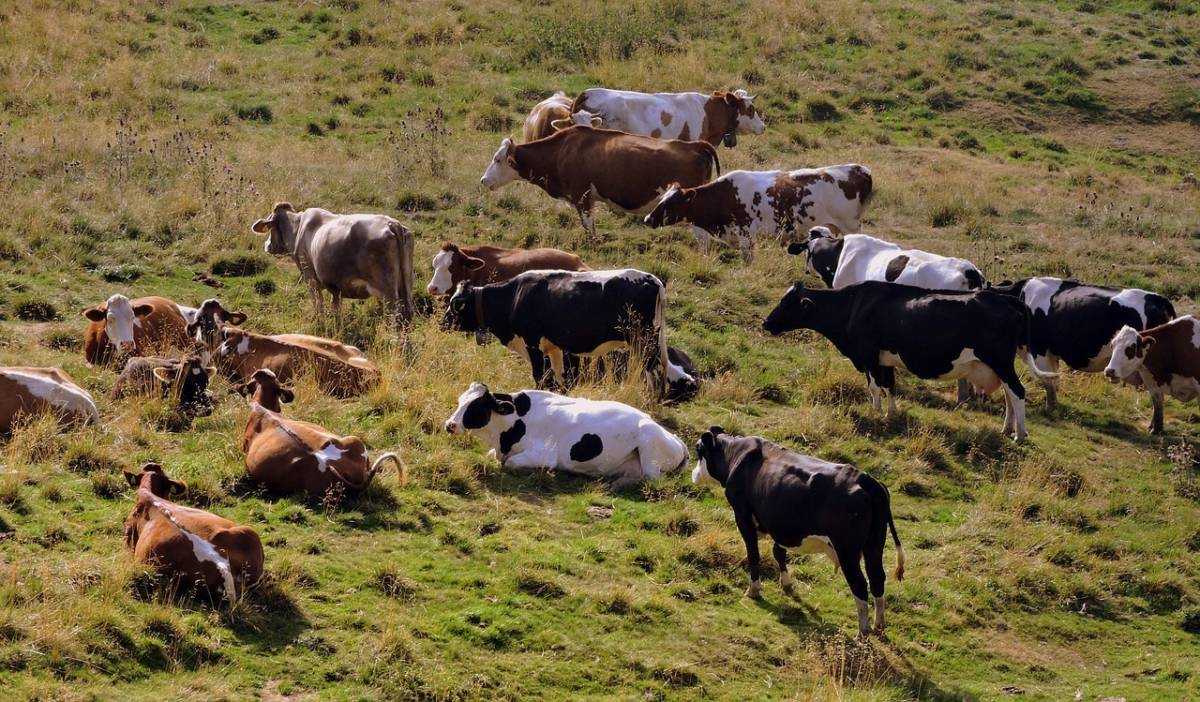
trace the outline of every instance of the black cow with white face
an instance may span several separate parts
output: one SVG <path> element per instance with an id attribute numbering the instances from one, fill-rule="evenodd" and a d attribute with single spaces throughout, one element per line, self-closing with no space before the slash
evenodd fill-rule
<path id="1" fill-rule="evenodd" d="M 544 357 L 549 357 L 553 380 L 561 387 L 567 384 L 564 355 L 596 356 L 622 348 L 637 352 L 651 385 L 660 396 L 667 394 L 669 367 L 666 338 L 666 289 L 657 277 L 636 269 L 597 271 L 528 271 L 503 282 L 480 286 L 460 283 L 450 300 L 441 327 L 466 332 L 487 332 L 530 363 L 534 381 L 542 387 L 548 380 Z"/>
<path id="2" fill-rule="evenodd" d="M 757 436 L 734 436 L 716 425 L 703 434 L 696 446 L 698 461 L 692 475 L 693 483 L 709 479 L 723 486 L 747 550 L 751 583 L 745 595 L 756 598 L 760 595 L 759 534 L 767 534 L 774 540 L 773 554 L 779 566 L 781 587 L 787 592 L 792 591 L 792 579 L 787 570 L 787 548 L 800 548 L 802 552 L 824 552 L 842 572 L 856 600 L 860 633 L 865 635 L 871 630 L 868 613 L 868 579 L 875 606 L 875 629 L 881 632 L 885 627 L 884 602 L 886 578 L 882 558 L 889 528 L 898 552 L 895 579 L 903 579 L 905 555 L 894 525 L 887 487 L 850 465 L 832 463 L 791 451 Z M 865 561 L 866 579 L 859 563 Z"/>
<path id="3" fill-rule="evenodd" d="M 957 292 L 929 290 L 886 282 L 868 281 L 838 290 L 807 289 L 800 282 L 792 286 L 764 322 L 764 330 L 774 335 L 797 329 L 812 329 L 828 338 L 866 376 L 876 410 L 881 409 L 881 393 L 888 395 L 889 412 L 894 411 L 894 368 L 906 368 L 919 378 L 945 380 L 964 378 L 985 395 L 1003 386 L 1006 402 L 1004 431 L 1019 440 L 1026 436 L 1024 399 L 1026 394 L 1014 366 L 1016 352 L 1028 345 L 1029 315 L 1025 307 L 1015 298 L 988 291 Z M 1037 375 L 1057 376 L 1043 373 L 1030 363 L 1031 369 Z"/>
<path id="4" fill-rule="evenodd" d="M 1075 281 L 1051 277 L 1035 277 L 993 286 L 992 290 L 1018 297 L 1029 310 L 1031 317 L 1029 350 L 1033 365 L 1044 372 L 1056 372 L 1060 361 L 1073 370 L 1085 372 L 1102 372 L 1112 357 L 1111 339 L 1125 325 L 1141 331 L 1167 323 L 1176 316 L 1171 302 L 1163 296 L 1140 289 L 1089 285 Z M 1051 380 L 1042 380 L 1047 394 L 1047 406 L 1054 407 L 1057 401 L 1057 384 Z"/>

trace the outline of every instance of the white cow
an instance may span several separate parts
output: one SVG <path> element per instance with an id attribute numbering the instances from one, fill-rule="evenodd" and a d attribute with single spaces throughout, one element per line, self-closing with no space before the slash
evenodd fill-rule
<path id="1" fill-rule="evenodd" d="M 820 226 L 810 229 L 808 241 L 791 243 L 787 250 L 792 255 L 806 254 L 807 268 L 821 278 L 828 287 L 838 289 L 866 281 L 883 281 L 934 290 L 971 290 L 983 287 L 985 278 L 975 265 L 965 259 L 943 256 L 914 249 L 905 249 L 894 243 L 861 234 L 849 234 L 837 239 L 828 228 Z"/>
<path id="2" fill-rule="evenodd" d="M 722 142 L 731 147 L 736 145 L 737 134 L 763 134 L 765 124 L 753 104 L 754 97 L 741 89 L 729 92 L 646 93 L 598 88 L 584 90 L 576 99 L 571 109 L 571 113 L 586 113 L 577 123 L 584 119 L 600 118 L 605 128 L 664 139 L 701 140 L 716 146 Z M 559 130 L 568 126 L 571 122 L 559 120 L 552 125 Z"/>
<path id="3" fill-rule="evenodd" d="M 656 423 L 648 414 L 622 403 L 573 398 L 546 391 L 522 390 L 514 394 L 492 393 L 485 385 L 475 382 L 460 396 L 457 408 L 445 424 L 446 431 L 452 434 L 465 431 L 482 439 L 493 448 L 488 456 L 495 456 L 507 470 L 526 471 L 545 468 L 610 480 L 613 488 L 619 488 L 681 468 L 688 461 L 688 451 L 684 442 Z"/>

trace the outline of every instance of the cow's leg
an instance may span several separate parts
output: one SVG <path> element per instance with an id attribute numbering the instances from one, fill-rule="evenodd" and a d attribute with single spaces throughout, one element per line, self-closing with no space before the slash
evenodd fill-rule
<path id="1" fill-rule="evenodd" d="M 1046 408 L 1053 409 L 1057 407 L 1057 397 L 1058 379 L 1045 379 L 1039 378 L 1039 382 L 1043 385 L 1046 393 Z M 1037 367 L 1045 372 L 1054 373 L 1058 371 L 1059 361 L 1057 356 L 1048 355 L 1043 357 L 1035 357 L 1034 362 Z"/>
<path id="2" fill-rule="evenodd" d="M 1145 383 L 1151 397 L 1153 408 L 1152 418 L 1148 429 L 1151 434 L 1162 434 L 1164 430 L 1164 393 L 1154 381 Z"/>
<path id="3" fill-rule="evenodd" d="M 761 592 L 760 575 L 760 559 L 758 539 L 758 532 L 750 512 L 740 510 L 735 513 L 735 521 L 746 546 L 749 572 L 750 576 L 750 585 L 745 593 L 746 597 L 758 598 Z"/>
<path id="4" fill-rule="evenodd" d="M 593 201 L 590 188 L 575 205 L 582 225 L 584 229 L 587 243 L 594 243 L 597 239 L 594 222 L 593 207 Z"/>
<path id="5" fill-rule="evenodd" d="M 868 388 L 871 396 L 873 409 L 877 412 L 882 411 L 881 395 L 882 391 L 875 378 L 871 370 L 866 372 L 868 384 Z"/>
<path id="6" fill-rule="evenodd" d="M 964 378 L 960 378 L 957 382 L 958 403 L 961 404 L 968 402 L 972 396 L 972 388 L 968 381 Z"/>
<path id="7" fill-rule="evenodd" d="M 848 547 L 842 544 L 834 543 L 845 579 L 851 590 L 856 602 L 860 635 L 866 635 L 870 630 L 868 595 L 868 586 L 860 565 L 862 555 L 859 547 Z"/>
<path id="8" fill-rule="evenodd" d="M 708 231 L 700 227 L 692 225 L 692 233 L 697 243 L 698 250 L 703 254 L 708 255 L 710 251 L 711 242 L 712 238 Z"/>
<path id="9" fill-rule="evenodd" d="M 775 542 L 772 551 L 774 557 L 778 564 L 780 575 L 780 584 L 785 593 L 792 594 L 793 590 L 793 580 L 787 569 L 788 557 L 786 549 L 777 542 Z"/>
<path id="10" fill-rule="evenodd" d="M 896 411 L 896 407 L 894 390 L 895 382 L 895 369 L 889 366 L 878 366 L 873 372 L 878 386 L 887 399 L 888 405 L 886 416 L 891 417 Z"/>
<path id="11" fill-rule="evenodd" d="M 546 358 L 538 345 L 525 342 L 525 355 L 530 363 L 533 379 L 537 388 L 545 388 L 547 377 Z"/>
<path id="12" fill-rule="evenodd" d="M 872 523 L 873 531 L 869 534 L 867 542 L 863 550 L 863 558 L 871 593 L 874 599 L 875 615 L 875 628 L 877 632 L 882 632 L 885 626 L 885 591 L 886 575 L 883 563 L 883 556 L 887 534 L 886 525 L 880 522 Z"/>
<path id="13" fill-rule="evenodd" d="M 342 325 L 341 305 L 342 301 L 342 294 L 338 291 L 331 291 L 331 306 L 333 310 L 335 322 L 335 331 L 340 332 Z"/>
<path id="14" fill-rule="evenodd" d="M 1021 441 L 1027 436 L 1025 417 L 1025 390 L 1015 370 L 1013 357 L 1011 356 L 1004 360 L 993 362 L 981 358 L 996 374 L 1000 378 L 1006 399 L 1005 425 L 1003 430 L 1007 434 L 1015 432 L 1014 440 Z"/>
<path id="15" fill-rule="evenodd" d="M 565 369 L 564 356 L 562 349 L 544 339 L 539 343 L 539 349 L 545 353 L 549 358 L 551 367 L 554 377 L 556 383 L 564 389 L 568 387 Z"/>
<path id="16" fill-rule="evenodd" d="M 309 293 L 310 299 L 316 311 L 318 324 L 323 326 L 324 320 L 324 306 L 322 290 L 316 282 L 309 280 Z"/>
<path id="17" fill-rule="evenodd" d="M 645 461 L 640 455 L 640 451 L 636 451 L 632 456 L 619 466 L 616 476 L 610 484 L 610 490 L 619 491 L 640 484 L 644 478 L 655 478 L 659 476 L 647 473 Z"/>

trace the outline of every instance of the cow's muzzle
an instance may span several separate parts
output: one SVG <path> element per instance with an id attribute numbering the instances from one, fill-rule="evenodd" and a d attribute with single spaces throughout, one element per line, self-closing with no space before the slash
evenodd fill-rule
<path id="1" fill-rule="evenodd" d="M 1104 372 L 1105 377 L 1109 380 L 1110 383 L 1117 384 L 1121 381 L 1117 374 L 1115 370 L 1110 368 L 1106 368 Z"/>
<path id="2" fill-rule="evenodd" d="M 451 420 L 445 421 L 444 427 L 445 431 L 450 434 L 455 434 L 457 431 L 457 424 Z"/>

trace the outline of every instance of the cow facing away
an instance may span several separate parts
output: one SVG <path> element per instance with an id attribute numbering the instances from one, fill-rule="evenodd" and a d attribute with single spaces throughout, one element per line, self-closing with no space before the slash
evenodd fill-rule
<path id="1" fill-rule="evenodd" d="M 99 415 L 94 401 L 89 393 L 83 389 L 65 372 L 60 368 L 13 367 L 0 367 L 0 434 L 9 434 L 23 417 L 30 417 L 47 411 L 55 415 L 63 426 L 71 426 L 99 422 Z"/>
<path id="2" fill-rule="evenodd" d="M 895 283 L 933 290 L 972 290 L 982 288 L 985 282 L 984 276 L 974 264 L 964 259 L 938 255 L 915 249 L 903 249 L 897 244 L 861 234 L 848 234 L 838 239 L 826 226 L 810 228 L 808 241 L 791 243 L 786 250 L 791 255 L 805 254 L 807 268 L 816 275 L 829 287 L 838 289 L 869 280 Z"/>
<path id="3" fill-rule="evenodd" d="M 772 552 L 778 564 L 782 588 L 790 594 L 794 585 L 787 567 L 787 548 L 799 548 L 802 553 L 826 553 L 836 568 L 840 567 L 856 601 L 860 634 L 866 635 L 871 629 L 868 613 L 868 581 L 875 608 L 875 630 L 881 633 L 885 626 L 885 574 L 883 554 L 889 528 L 897 551 L 896 580 L 903 580 L 905 555 L 895 527 L 887 488 L 871 476 L 845 464 L 836 464 L 794 452 L 756 436 L 734 436 L 716 425 L 703 434 L 696 446 L 698 460 L 691 478 L 695 483 L 710 479 L 723 487 L 747 550 L 751 583 L 745 595 L 755 598 L 760 596 L 759 534 L 768 534 L 774 541 Z M 865 561 L 866 579 L 859 565 Z"/>
<path id="4" fill-rule="evenodd" d="M 463 280 L 475 286 L 505 281 L 521 273 L 531 270 L 557 270 L 580 271 L 590 270 L 577 255 L 552 248 L 525 249 L 521 248 L 506 248 L 488 245 L 462 246 L 446 240 L 432 260 L 433 274 L 426 291 L 431 295 L 447 295 Z"/>
<path id="5" fill-rule="evenodd" d="M 598 88 L 584 90 L 576 99 L 571 108 L 572 117 L 580 116 L 584 119 L 599 118 L 605 128 L 654 138 L 704 141 L 714 146 L 723 143 L 730 148 L 736 145 L 738 134 L 763 134 L 766 125 L 753 103 L 755 98 L 742 89 L 729 92 L 646 93 Z"/>
<path id="6" fill-rule="evenodd" d="M 320 317 L 324 314 L 323 291 L 330 291 L 336 324 L 341 327 L 341 297 L 356 299 L 373 297 L 382 301 L 398 324 L 411 320 L 413 285 L 413 236 L 409 230 L 392 217 L 376 214 L 336 214 L 320 208 L 311 208 L 298 212 L 288 203 L 277 203 L 270 216 L 256 221 L 251 228 L 255 233 L 268 236 L 264 248 L 268 254 L 291 255 L 309 286 L 310 297 Z"/>
<path id="7" fill-rule="evenodd" d="M 294 391 L 282 386 L 274 373 L 264 368 L 254 373 L 248 382 L 235 388 L 248 399 L 249 415 L 242 442 L 247 471 L 252 478 L 276 493 L 304 492 L 311 498 L 320 499 L 336 484 L 356 492 L 367 488 L 382 466 L 389 461 L 395 464 L 399 472 L 401 484 L 405 481 L 406 469 L 396 452 L 383 453 L 370 463 L 365 443 L 356 436 L 339 436 L 317 424 L 282 417 L 282 404 L 294 400 Z"/>
<path id="8" fill-rule="evenodd" d="M 1018 297 L 1028 307 L 1031 317 L 1029 349 L 1033 364 L 1044 372 L 1056 372 L 1061 361 L 1073 370 L 1084 372 L 1099 372 L 1105 369 L 1112 355 L 1111 340 L 1125 325 L 1139 331 L 1164 324 L 1175 317 L 1174 307 L 1167 298 L 1144 290 L 1091 285 L 1052 277 L 1036 277 L 990 287 L 994 291 Z M 1041 380 L 1047 394 L 1047 406 L 1054 407 L 1057 403 L 1057 381 Z"/>
<path id="9" fill-rule="evenodd" d="M 457 409 L 445 423 L 447 433 L 466 432 L 483 440 L 493 448 L 489 455 L 498 459 L 506 470 L 526 472 L 538 469 L 551 469 L 610 481 L 613 489 L 620 489 L 683 467 L 688 458 L 686 445 L 643 412 L 620 402 L 579 399 L 544 391 L 524 390 L 512 394 L 491 392 L 485 384 L 473 383 L 458 399 Z"/>
<path id="10" fill-rule="evenodd" d="M 582 114 L 577 118 L 570 114 L 573 100 L 560 90 L 552 96 L 535 105 L 523 124 L 523 142 L 529 142 L 549 136 L 558 130 L 576 124 L 597 127 L 601 124 L 600 118 Z"/>
<path id="11" fill-rule="evenodd" d="M 602 201 L 622 212 L 641 212 L 651 207 L 660 194 L 674 183 L 687 187 L 700 185 L 708 181 L 714 169 L 720 174 L 719 158 L 713 145 L 697 141 L 666 141 L 605 129 L 575 126 L 534 142 L 519 145 L 505 137 L 480 180 L 491 191 L 515 180 L 524 180 L 539 187 L 552 197 L 565 201 L 575 207 L 588 238 L 595 240 L 593 211 L 596 201 Z"/>
<path id="12" fill-rule="evenodd" d="M 1150 393 L 1153 405 L 1153 414 L 1149 429 L 1153 434 L 1163 433 L 1164 396 L 1169 395 L 1184 402 L 1200 399 L 1200 319 L 1189 314 L 1141 332 L 1129 325 L 1119 330 L 1111 342 L 1112 354 L 1103 373 L 1112 383 L 1137 379 Z"/>
<path id="13" fill-rule="evenodd" d="M 185 492 L 186 484 L 169 478 L 158 463 L 147 463 L 139 473 L 125 472 L 126 481 L 137 490 L 134 507 L 125 522 L 125 540 L 137 561 L 154 566 L 159 575 L 178 587 L 233 602 L 261 579 L 265 558 L 262 543 L 254 530 L 205 511 L 177 504 L 167 499 L 171 494 Z"/>
<path id="14" fill-rule="evenodd" d="M 643 222 L 654 228 L 688 221 L 699 245 L 706 250 L 713 237 L 723 243 L 740 247 L 747 256 L 756 238 L 767 237 L 794 239 L 813 225 L 831 226 L 844 233 L 859 231 L 863 213 L 873 194 L 873 183 L 870 170 L 858 164 L 846 164 L 836 166 L 788 171 L 732 171 L 708 183 L 691 186 L 682 183 L 665 191 Z"/>
<path id="15" fill-rule="evenodd" d="M 82 312 L 89 321 L 84 337 L 83 355 L 89 364 L 105 364 L 134 355 L 149 355 L 187 347 L 185 308 L 166 298 L 154 296 L 132 299 L 117 293 L 103 303 Z"/>
<path id="16" fill-rule="evenodd" d="M 159 396 L 172 399 L 179 415 L 185 422 L 197 417 L 209 416 L 213 410 L 212 394 L 208 389 L 209 381 L 216 371 L 215 367 L 204 365 L 198 355 L 180 359 L 171 359 L 156 357 L 133 357 L 126 363 L 114 386 L 111 397 L 115 400 L 131 396 Z"/>
<path id="17" fill-rule="evenodd" d="M 936 291 L 870 280 L 840 290 L 815 290 L 794 284 L 764 322 L 763 328 L 773 336 L 796 329 L 812 329 L 829 339 L 866 377 L 875 409 L 881 409 L 881 394 L 887 394 L 889 413 L 894 411 L 895 368 L 905 368 L 922 379 L 953 380 L 963 378 L 987 396 L 1002 386 L 1006 395 L 1003 431 L 1021 441 L 1027 434 L 1025 423 L 1025 392 L 1014 366 L 1017 351 L 1028 346 L 1029 315 L 1017 299 L 984 290 L 968 292 Z M 1030 364 L 1033 373 L 1045 375 Z"/>
<path id="18" fill-rule="evenodd" d="M 321 391 L 337 397 L 351 397 L 363 394 L 378 382 L 380 373 L 373 363 L 356 347 L 324 338 L 298 334 L 286 334 L 267 336 L 228 326 L 220 330 L 218 344 L 213 355 L 215 365 L 231 382 L 250 378 L 259 368 L 266 368 L 276 374 L 281 382 L 290 382 L 292 378 L 306 372 L 312 372 Z"/>

